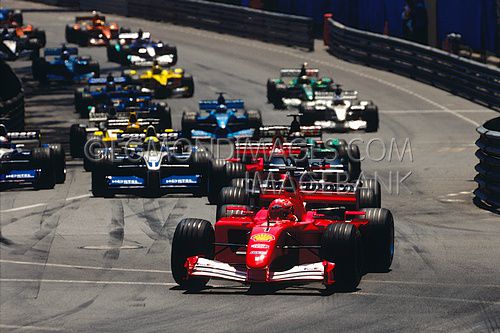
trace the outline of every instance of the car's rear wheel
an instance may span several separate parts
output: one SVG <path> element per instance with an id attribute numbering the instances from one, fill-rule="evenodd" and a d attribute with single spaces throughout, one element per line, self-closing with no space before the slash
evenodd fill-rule
<path id="1" fill-rule="evenodd" d="M 181 123 L 183 136 L 188 139 L 191 139 L 191 132 L 195 127 L 196 122 L 197 114 L 196 112 L 184 112 L 182 116 L 182 118 Z"/>
<path id="2" fill-rule="evenodd" d="M 208 221 L 200 219 L 187 218 L 180 221 L 175 230 L 172 242 L 171 261 L 171 269 L 173 277 L 176 282 L 181 288 L 189 290 L 197 290 L 201 289 L 208 283 L 209 279 L 205 278 L 188 277 L 188 273 L 185 265 L 187 258 L 194 256 L 198 256 L 213 260 L 214 252 L 214 244 L 215 235 L 213 227 Z"/>
<path id="3" fill-rule="evenodd" d="M 91 191 L 94 197 L 112 197 L 112 195 L 108 188 L 106 179 L 107 171 L 112 167 L 112 161 L 106 158 L 104 158 L 95 162 L 95 168 L 92 169 L 91 180 Z"/>
<path id="4" fill-rule="evenodd" d="M 362 115 L 363 119 L 367 122 L 366 132 L 375 132 L 378 130 L 379 126 L 379 120 L 378 107 L 374 104 L 371 102 L 370 104 L 366 106 L 364 113 Z"/>
<path id="5" fill-rule="evenodd" d="M 171 108 L 165 103 L 160 103 L 159 108 L 158 106 L 159 118 L 159 122 L 160 130 L 171 129 L 172 127 Z"/>
<path id="6" fill-rule="evenodd" d="M 192 76 L 190 75 L 185 75 L 182 79 L 182 86 L 187 88 L 183 95 L 183 97 L 188 98 L 192 97 L 194 95 L 195 89 L 194 80 Z"/>
<path id="7" fill-rule="evenodd" d="M 51 158 L 52 156 L 53 167 L 55 175 L 56 183 L 61 184 L 65 182 L 66 178 L 66 165 L 65 152 L 63 148 L 60 144 L 50 144 L 50 148 L 52 151 Z"/>
<path id="8" fill-rule="evenodd" d="M 261 112 L 258 110 L 250 110 L 248 111 L 247 112 L 248 120 L 248 124 L 249 128 L 260 129 L 258 128 L 262 127 L 262 119 Z"/>
<path id="9" fill-rule="evenodd" d="M 73 158 L 82 158 L 84 155 L 84 147 L 86 142 L 87 136 L 86 129 L 78 124 L 73 124 L 70 128 L 70 153 Z"/>
<path id="10" fill-rule="evenodd" d="M 245 205 L 235 205 L 228 204 L 220 206 L 217 212 L 217 221 L 221 218 L 228 217 L 230 217 L 234 215 L 243 215 L 246 211 L 250 211 L 252 207 Z M 233 208 L 238 208 L 236 209 L 231 209 Z"/>
<path id="11" fill-rule="evenodd" d="M 354 225 L 346 223 L 336 223 L 328 226 L 321 239 L 321 243 L 320 254 L 322 258 L 330 262 L 335 263 L 334 276 L 335 283 L 333 287 L 337 290 L 352 291 L 359 285 L 363 271 L 363 247 L 361 235 L 359 231 Z"/>
<path id="12" fill-rule="evenodd" d="M 56 181 L 56 176 L 53 168 L 52 155 L 52 150 L 48 147 L 37 147 L 32 150 L 32 163 L 34 167 L 41 170 L 39 176 L 34 183 L 34 189 L 51 189 L 55 187 Z"/>
<path id="13" fill-rule="evenodd" d="M 370 209 L 365 209 L 365 218 L 369 221 L 367 225 L 363 226 L 361 230 L 364 238 L 366 251 L 366 265 L 368 270 L 376 272 L 387 272 L 392 264 L 394 253 L 394 219 L 391 211 L 383 208 L 374 208 Z"/>
<path id="14" fill-rule="evenodd" d="M 212 161 L 210 173 L 209 184 L 209 188 L 207 197 L 210 204 L 217 204 L 219 200 L 219 197 L 221 189 L 225 184 L 224 182 L 225 168 L 227 161 L 222 159 L 216 159 Z"/>
<path id="15" fill-rule="evenodd" d="M 363 187 L 365 187 L 372 190 L 375 196 L 374 201 L 376 205 L 375 209 L 376 208 L 380 208 L 381 206 L 381 186 L 379 182 L 375 179 L 365 179 L 363 182 Z"/>
<path id="16" fill-rule="evenodd" d="M 365 187 L 360 187 L 357 191 L 357 204 L 359 209 L 364 208 L 378 208 L 379 203 L 377 198 L 373 190 Z"/>

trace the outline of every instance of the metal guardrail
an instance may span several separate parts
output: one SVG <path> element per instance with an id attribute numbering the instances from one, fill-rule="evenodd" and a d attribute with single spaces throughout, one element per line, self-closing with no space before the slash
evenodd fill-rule
<path id="1" fill-rule="evenodd" d="M 487 122 L 476 130 L 481 136 L 475 143 L 479 148 L 475 154 L 479 161 L 475 168 L 478 173 L 474 180 L 478 183 L 478 187 L 474 192 L 476 202 L 480 203 L 488 207 L 496 210 L 500 210 L 500 116 Z"/>
<path id="2" fill-rule="evenodd" d="M 24 130 L 24 117 L 25 113 L 24 104 L 24 94 L 21 83 L 10 67 L 2 60 L 0 60 L 0 76 L 3 82 L 0 91 L 0 123 L 5 124 L 8 130 L 15 131 Z"/>
<path id="3" fill-rule="evenodd" d="M 500 111 L 500 69 L 482 64 L 427 46 L 388 36 L 362 31 L 345 26 L 329 18 L 325 25 L 327 30 L 325 38 L 331 53 L 339 58 L 386 70 L 430 84 L 460 96 Z"/>
<path id="4" fill-rule="evenodd" d="M 274 13 L 237 6 L 198 0 L 128 0 L 128 6 L 127 15 L 171 22 L 175 24 L 186 25 L 222 33 L 226 33 L 269 42 L 304 48 L 310 51 L 314 50 L 314 21 L 310 18 Z M 81 3 L 87 1 L 81 0 Z"/>

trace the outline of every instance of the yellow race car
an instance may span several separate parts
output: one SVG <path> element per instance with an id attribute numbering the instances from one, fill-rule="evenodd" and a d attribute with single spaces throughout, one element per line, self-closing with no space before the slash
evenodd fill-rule
<path id="1" fill-rule="evenodd" d="M 151 68 L 146 70 L 124 70 L 123 75 L 131 78 L 131 80 L 140 84 L 146 88 L 153 90 L 155 97 L 161 99 L 176 96 L 188 98 L 193 96 L 194 92 L 194 81 L 192 76 L 185 73 L 184 69 L 178 68 L 162 68 L 156 61 Z"/>

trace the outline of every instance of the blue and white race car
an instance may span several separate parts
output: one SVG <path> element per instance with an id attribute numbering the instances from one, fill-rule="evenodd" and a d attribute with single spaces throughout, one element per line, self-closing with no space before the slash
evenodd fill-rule
<path id="1" fill-rule="evenodd" d="M 177 49 L 175 46 L 167 44 L 161 41 L 155 41 L 151 39 L 150 33 L 139 30 L 138 32 L 130 33 L 124 33 L 120 34 L 117 40 L 110 41 L 110 43 L 107 47 L 107 53 L 108 61 L 118 63 L 124 66 L 140 67 L 153 65 L 155 61 L 161 66 L 173 66 L 178 62 Z"/>
<path id="2" fill-rule="evenodd" d="M 78 48 L 69 48 L 64 45 L 60 48 L 45 48 L 43 57 L 33 59 L 32 68 L 33 77 L 41 83 L 44 84 L 52 82 L 69 83 L 79 83 L 95 77 L 99 77 L 100 73 L 100 68 L 98 63 L 92 61 L 91 57 L 85 56 L 78 56 Z"/>
<path id="3" fill-rule="evenodd" d="M 245 110 L 244 101 L 239 99 L 237 100 L 226 100 L 223 93 L 219 93 L 218 100 L 203 100 L 199 102 L 199 112 L 184 112 L 182 118 L 182 131 L 185 138 L 192 139 L 231 139 L 254 138 L 262 124 L 262 120 L 260 111 L 254 110 Z M 201 111 L 206 111 L 207 115 L 201 115 Z"/>
<path id="4" fill-rule="evenodd" d="M 133 194 L 142 196 L 155 197 L 170 193 L 191 193 L 196 196 L 208 195 L 212 191 L 209 179 L 212 168 L 212 160 L 206 152 L 202 151 L 186 142 L 178 141 L 180 137 L 178 132 L 161 133 L 157 134 L 152 126 L 144 133 L 128 134 L 124 133 L 119 135 L 115 148 L 105 148 L 97 155 L 92 172 L 92 194 L 97 197 L 108 197 L 117 194 Z"/>
<path id="5" fill-rule="evenodd" d="M 0 124 L 0 189 L 4 189 L 16 186 L 32 186 L 36 189 L 50 189 L 54 187 L 56 183 L 64 183 L 66 176 L 66 166 L 64 150 L 60 144 L 40 144 L 40 131 L 14 132 L 7 132 L 4 126 Z"/>
<path id="6" fill-rule="evenodd" d="M 146 88 L 142 88 L 141 86 L 131 84 L 129 80 L 125 77 L 114 77 L 110 74 L 105 78 L 94 78 L 87 80 L 87 87 L 80 87 L 75 90 L 74 99 L 75 110 L 83 118 L 88 118 L 92 107 L 101 104 L 114 104 L 113 100 L 126 101 L 124 100 L 132 99 L 135 101 L 142 101 L 145 103 L 151 100 L 153 92 Z M 121 101 L 117 104 L 123 104 Z"/>

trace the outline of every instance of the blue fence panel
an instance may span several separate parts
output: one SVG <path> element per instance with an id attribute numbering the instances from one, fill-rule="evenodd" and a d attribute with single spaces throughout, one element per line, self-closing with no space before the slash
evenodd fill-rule
<path id="1" fill-rule="evenodd" d="M 384 0 L 385 19 L 387 20 L 389 29 L 389 35 L 391 36 L 402 37 L 403 32 L 402 25 L 402 14 L 405 3 L 405 0 Z"/>
<path id="2" fill-rule="evenodd" d="M 438 36 L 440 41 L 443 41 L 448 33 L 456 32 L 462 35 L 464 43 L 477 50 L 486 49 L 495 52 L 495 31 L 496 27 L 495 0 L 463 0 L 459 2 L 452 0 L 439 0 L 437 10 Z"/>

